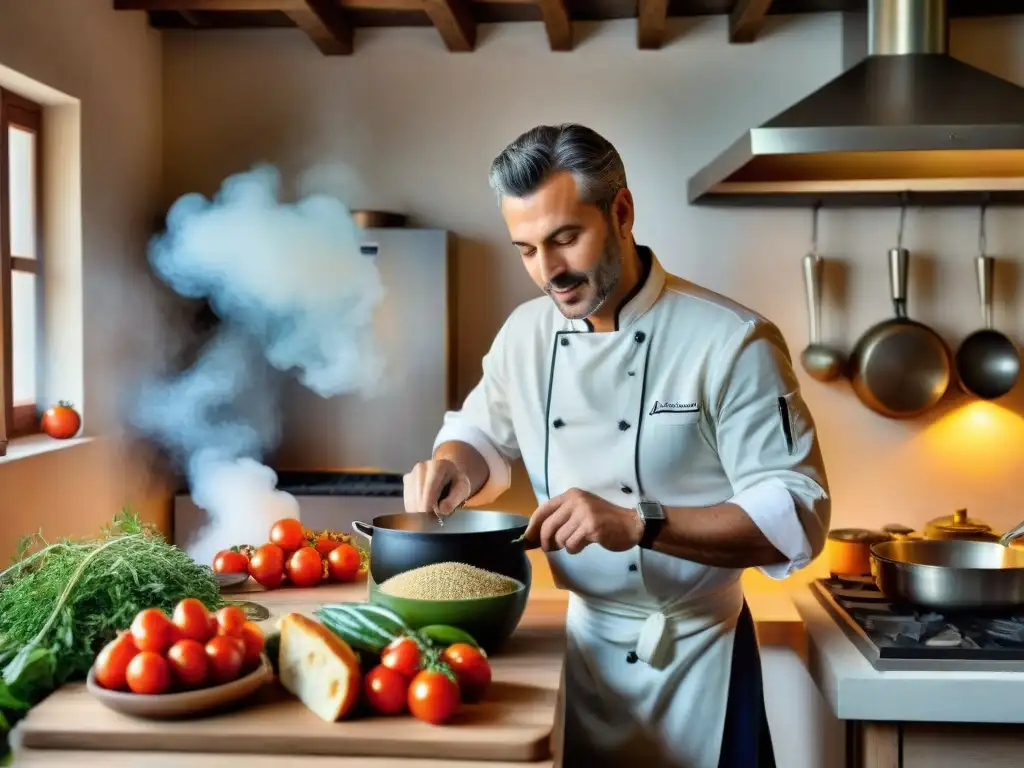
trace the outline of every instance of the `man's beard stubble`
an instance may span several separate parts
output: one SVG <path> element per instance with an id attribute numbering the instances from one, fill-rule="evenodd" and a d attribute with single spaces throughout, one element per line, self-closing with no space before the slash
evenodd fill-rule
<path id="1" fill-rule="evenodd" d="M 583 319 L 599 311 L 617 286 L 621 273 L 621 250 L 617 241 L 610 233 L 605 242 L 601 257 L 597 263 L 587 271 L 579 272 L 563 273 L 549 282 L 545 289 L 550 297 L 552 289 L 566 289 L 581 283 L 586 283 L 594 288 L 594 294 L 585 302 L 576 307 L 568 307 L 551 296 L 559 310 L 567 319 L 574 320 Z"/>

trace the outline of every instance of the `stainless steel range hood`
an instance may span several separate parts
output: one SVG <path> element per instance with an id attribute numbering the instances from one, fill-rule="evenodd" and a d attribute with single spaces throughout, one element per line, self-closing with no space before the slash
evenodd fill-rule
<path id="1" fill-rule="evenodd" d="M 690 203 L 724 205 L 895 205 L 909 198 L 916 204 L 1024 203 L 1024 88 L 949 57 L 947 0 L 868 0 L 868 56 L 800 102 L 744 136 L 687 182 Z"/>

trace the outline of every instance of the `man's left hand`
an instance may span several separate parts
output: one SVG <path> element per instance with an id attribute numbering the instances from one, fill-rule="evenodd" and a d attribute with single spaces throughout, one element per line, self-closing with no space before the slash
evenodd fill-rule
<path id="1" fill-rule="evenodd" d="M 562 549 L 571 554 L 580 553 L 588 544 L 599 544 L 609 551 L 626 551 L 637 545 L 641 538 L 643 526 L 635 510 L 614 505 L 593 494 L 574 488 L 543 503 L 532 515 L 525 534 L 526 539 L 539 542 L 544 552 Z"/>

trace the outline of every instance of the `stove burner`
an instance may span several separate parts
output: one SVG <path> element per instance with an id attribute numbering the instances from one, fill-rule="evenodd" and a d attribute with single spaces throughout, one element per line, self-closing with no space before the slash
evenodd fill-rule
<path id="1" fill-rule="evenodd" d="M 815 581 L 815 594 L 877 669 L 962 669 L 983 668 L 1024 670 L 1024 614 L 1016 615 L 985 613 L 941 613 L 893 603 L 884 597 L 870 578 L 834 577 Z"/>
<path id="2" fill-rule="evenodd" d="M 403 496 L 403 478 L 401 474 L 391 473 L 331 471 L 279 471 L 278 476 L 278 489 L 297 495 L 399 497 Z"/>

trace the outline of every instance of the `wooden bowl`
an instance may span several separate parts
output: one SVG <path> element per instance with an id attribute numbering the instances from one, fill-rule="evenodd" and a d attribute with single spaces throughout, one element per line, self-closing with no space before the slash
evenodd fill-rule
<path id="1" fill-rule="evenodd" d="M 120 713 L 135 717 L 151 719 L 164 719 L 185 718 L 222 708 L 240 701 L 255 693 L 263 684 L 274 676 L 270 662 L 265 653 L 261 657 L 261 663 L 253 672 L 228 683 L 187 691 L 154 695 L 138 694 L 128 691 L 115 691 L 104 688 L 97 683 L 95 677 L 95 668 L 90 668 L 86 683 L 88 691 L 105 706 Z"/>

